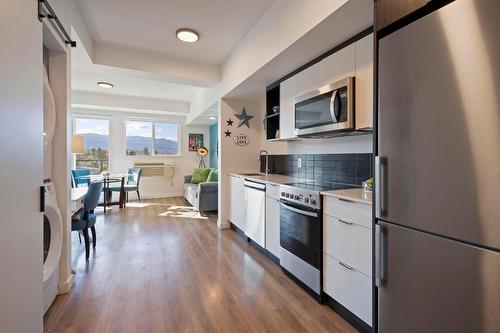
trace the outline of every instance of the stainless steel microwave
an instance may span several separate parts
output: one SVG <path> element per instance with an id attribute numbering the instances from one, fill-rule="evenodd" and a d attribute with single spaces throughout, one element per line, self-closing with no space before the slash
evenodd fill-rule
<path id="1" fill-rule="evenodd" d="M 349 77 L 327 85 L 303 95 L 294 98 L 295 118 L 295 134 L 300 137 L 332 137 L 344 132 L 354 130 L 354 77 Z"/>

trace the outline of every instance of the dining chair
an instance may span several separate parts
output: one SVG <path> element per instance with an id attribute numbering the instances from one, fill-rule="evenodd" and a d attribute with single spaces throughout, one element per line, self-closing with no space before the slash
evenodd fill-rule
<path id="1" fill-rule="evenodd" d="M 142 168 L 138 168 L 136 167 L 134 168 L 129 168 L 128 171 L 129 176 L 128 177 L 127 182 L 124 186 L 124 189 L 127 195 L 127 203 L 128 201 L 128 193 L 131 192 L 135 191 L 137 194 L 138 199 L 139 203 L 141 200 L 140 198 L 139 185 L 142 173 Z M 121 189 L 121 185 L 116 185 L 111 187 L 110 186 L 110 191 L 115 192 L 119 192 Z"/>
<path id="2" fill-rule="evenodd" d="M 90 183 L 88 187 L 87 193 L 84 200 L 84 205 L 82 209 L 77 213 L 73 215 L 72 219 L 71 230 L 74 231 L 82 231 L 84 238 L 85 243 L 86 259 L 87 261 L 89 259 L 90 247 L 90 243 L 88 231 L 89 227 L 91 229 L 93 240 L 93 247 L 96 248 L 96 232 L 95 228 L 96 218 L 94 211 L 97 206 L 99 199 L 103 186 L 103 181 L 96 181 Z"/>
<path id="3" fill-rule="evenodd" d="M 72 181 L 72 186 L 76 187 L 80 187 L 80 185 L 88 186 L 90 182 L 90 178 L 88 176 L 92 175 L 91 174 L 91 170 L 89 169 L 73 169 L 72 171 L 71 169 Z"/>

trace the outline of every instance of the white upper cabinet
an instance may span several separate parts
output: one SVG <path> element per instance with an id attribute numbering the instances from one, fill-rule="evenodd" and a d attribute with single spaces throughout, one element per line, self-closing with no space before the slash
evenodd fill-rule
<path id="1" fill-rule="evenodd" d="M 364 129 L 373 128 L 373 33 L 355 42 L 356 53 L 355 90 L 355 106 L 356 118 L 355 125 L 356 129 Z"/>
<path id="2" fill-rule="evenodd" d="M 280 134 L 279 139 L 284 140 L 288 140 L 296 138 L 294 134 L 295 128 L 295 119 L 294 98 L 310 92 L 323 86 L 343 79 L 349 77 L 355 77 L 355 128 L 358 130 L 373 128 L 373 34 L 369 34 L 363 38 L 330 55 L 313 65 L 280 83 L 280 115 L 279 126 Z"/>
<path id="3" fill-rule="evenodd" d="M 355 76 L 355 45 L 351 44 L 308 68 L 298 74 L 298 95 L 305 94 L 322 86 L 342 79 L 351 76 Z"/>
<path id="4" fill-rule="evenodd" d="M 284 81 L 280 85 L 280 139 L 290 139 L 294 138 L 295 122 L 295 118 L 294 99 L 297 95 L 297 75 L 296 75 Z"/>

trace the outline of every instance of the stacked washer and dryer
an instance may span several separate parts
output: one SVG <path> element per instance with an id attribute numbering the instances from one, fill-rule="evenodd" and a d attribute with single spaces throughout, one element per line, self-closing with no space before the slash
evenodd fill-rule
<path id="1" fill-rule="evenodd" d="M 43 91 L 44 133 L 44 184 L 45 202 L 43 222 L 43 281 L 44 289 L 43 293 L 44 305 L 44 315 L 54 300 L 58 293 L 59 275 L 59 261 L 61 256 L 63 231 L 62 218 L 58 205 L 56 192 L 54 183 L 50 182 L 52 175 L 52 142 L 55 130 L 56 122 L 56 117 L 55 102 L 49 82 L 47 70 L 44 65 Z"/>

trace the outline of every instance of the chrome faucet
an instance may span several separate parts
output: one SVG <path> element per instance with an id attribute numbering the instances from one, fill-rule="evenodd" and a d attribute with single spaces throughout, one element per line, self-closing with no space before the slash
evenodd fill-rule
<path id="1" fill-rule="evenodd" d="M 266 157 L 266 161 L 265 172 L 267 174 L 269 174 L 270 170 L 269 169 L 269 155 L 267 151 L 265 150 L 260 150 L 259 155 L 257 160 L 261 161 L 261 157 L 262 153 L 265 153 Z"/>

